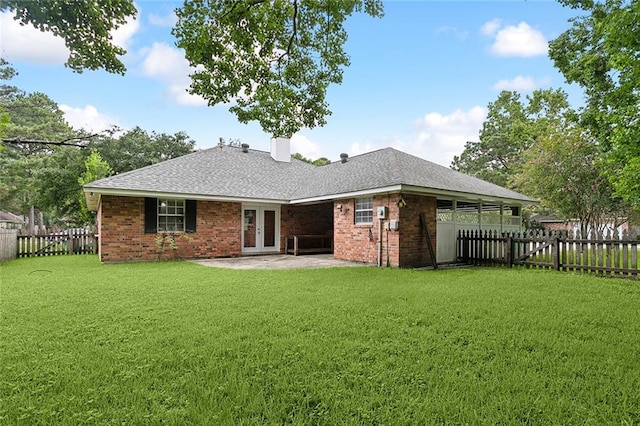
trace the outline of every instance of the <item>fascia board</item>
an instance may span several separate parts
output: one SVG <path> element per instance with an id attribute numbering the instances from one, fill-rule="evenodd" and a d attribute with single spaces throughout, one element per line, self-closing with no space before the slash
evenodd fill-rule
<path id="1" fill-rule="evenodd" d="M 197 200 L 229 202 L 250 203 L 283 204 L 287 204 L 289 200 L 244 197 L 236 197 L 216 196 L 197 194 L 176 193 L 166 192 L 159 192 L 132 190 L 109 189 L 99 188 L 93 188 L 86 185 L 83 189 L 86 194 L 110 195 L 128 197 L 143 197 L 166 198 L 176 198 Z"/>
<path id="2" fill-rule="evenodd" d="M 311 197 L 299 199 L 291 200 L 289 204 L 299 204 L 312 203 L 322 201 L 326 201 L 338 199 L 362 197 L 370 195 L 375 195 L 399 192 L 403 189 L 401 185 L 394 185 L 392 186 L 378 188 L 335 194 L 331 194 L 315 197 Z"/>
<path id="3" fill-rule="evenodd" d="M 402 190 L 403 193 L 408 193 L 424 195 L 442 196 L 451 198 L 456 200 L 460 200 L 478 202 L 490 202 L 500 204 L 508 203 L 516 205 L 533 204 L 538 204 L 540 200 L 530 199 L 524 200 L 515 198 L 491 196 L 480 194 L 429 188 L 415 186 L 403 185 Z"/>

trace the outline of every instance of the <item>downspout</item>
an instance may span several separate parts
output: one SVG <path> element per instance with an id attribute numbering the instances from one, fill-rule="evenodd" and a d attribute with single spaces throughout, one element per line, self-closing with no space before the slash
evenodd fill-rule
<path id="1" fill-rule="evenodd" d="M 378 252 L 377 261 L 378 267 L 382 267 L 382 223 L 383 219 L 381 217 L 378 221 L 379 226 L 378 227 Z"/>

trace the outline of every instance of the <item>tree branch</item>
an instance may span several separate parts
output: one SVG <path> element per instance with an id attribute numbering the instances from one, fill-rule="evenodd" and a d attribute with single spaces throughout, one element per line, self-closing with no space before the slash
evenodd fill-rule
<path id="1" fill-rule="evenodd" d="M 82 148 L 86 148 L 88 146 L 84 143 L 81 143 L 87 140 L 99 136 L 99 134 L 95 134 L 87 136 L 69 138 L 59 141 L 37 140 L 28 139 L 24 139 L 20 137 L 14 138 L 2 138 L 1 140 L 3 143 L 16 145 L 19 144 L 52 145 L 55 146 L 70 146 Z"/>
<path id="2" fill-rule="evenodd" d="M 292 28 L 292 33 L 290 37 L 286 51 L 281 54 L 277 62 L 280 63 L 283 58 L 290 55 L 291 49 L 294 41 L 297 35 L 297 24 L 298 4 L 298 0 L 294 0 L 293 5 L 294 11 L 293 9 Z"/>
<path id="3" fill-rule="evenodd" d="M 242 0 L 238 0 L 232 5 L 230 9 L 220 16 L 220 20 L 224 19 L 232 13 L 236 7 L 242 3 Z M 244 13 L 248 12 L 251 8 L 257 5 L 265 2 L 267 0 L 253 0 L 247 4 L 247 6 L 243 13 Z"/>

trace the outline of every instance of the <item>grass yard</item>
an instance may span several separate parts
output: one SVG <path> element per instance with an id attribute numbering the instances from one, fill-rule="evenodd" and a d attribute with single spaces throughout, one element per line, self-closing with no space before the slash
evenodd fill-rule
<path id="1" fill-rule="evenodd" d="M 184 262 L 101 265 L 96 256 L 62 256 L 11 261 L 0 265 L 0 424 L 327 424 L 629 424 L 640 424 L 640 282 L 533 270 L 481 269 L 418 271 L 365 268 L 340 268 L 321 270 L 256 271 L 215 269 Z"/>

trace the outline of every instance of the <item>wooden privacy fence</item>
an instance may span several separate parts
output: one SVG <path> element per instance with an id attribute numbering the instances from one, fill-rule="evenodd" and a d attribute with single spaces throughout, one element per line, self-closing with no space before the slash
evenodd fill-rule
<path id="1" fill-rule="evenodd" d="M 465 263 L 488 266 L 503 265 L 510 267 L 514 265 L 523 265 L 527 267 L 571 271 L 580 271 L 612 276 L 639 278 L 638 263 L 640 241 L 624 235 L 620 238 L 610 235 L 600 238 L 587 239 L 565 233 L 554 232 L 501 234 L 497 231 L 460 231 L 457 240 L 457 247 L 458 258 Z"/>
<path id="2" fill-rule="evenodd" d="M 17 257 L 24 257 L 47 256 L 55 255 L 78 254 L 93 254 L 97 253 L 97 235 L 90 233 L 60 233 L 56 234 L 27 236 L 17 236 Z"/>
<path id="3" fill-rule="evenodd" d="M 17 254 L 17 239 L 18 229 L 0 229 L 0 261 L 5 261 L 10 260 L 15 258 Z"/>

